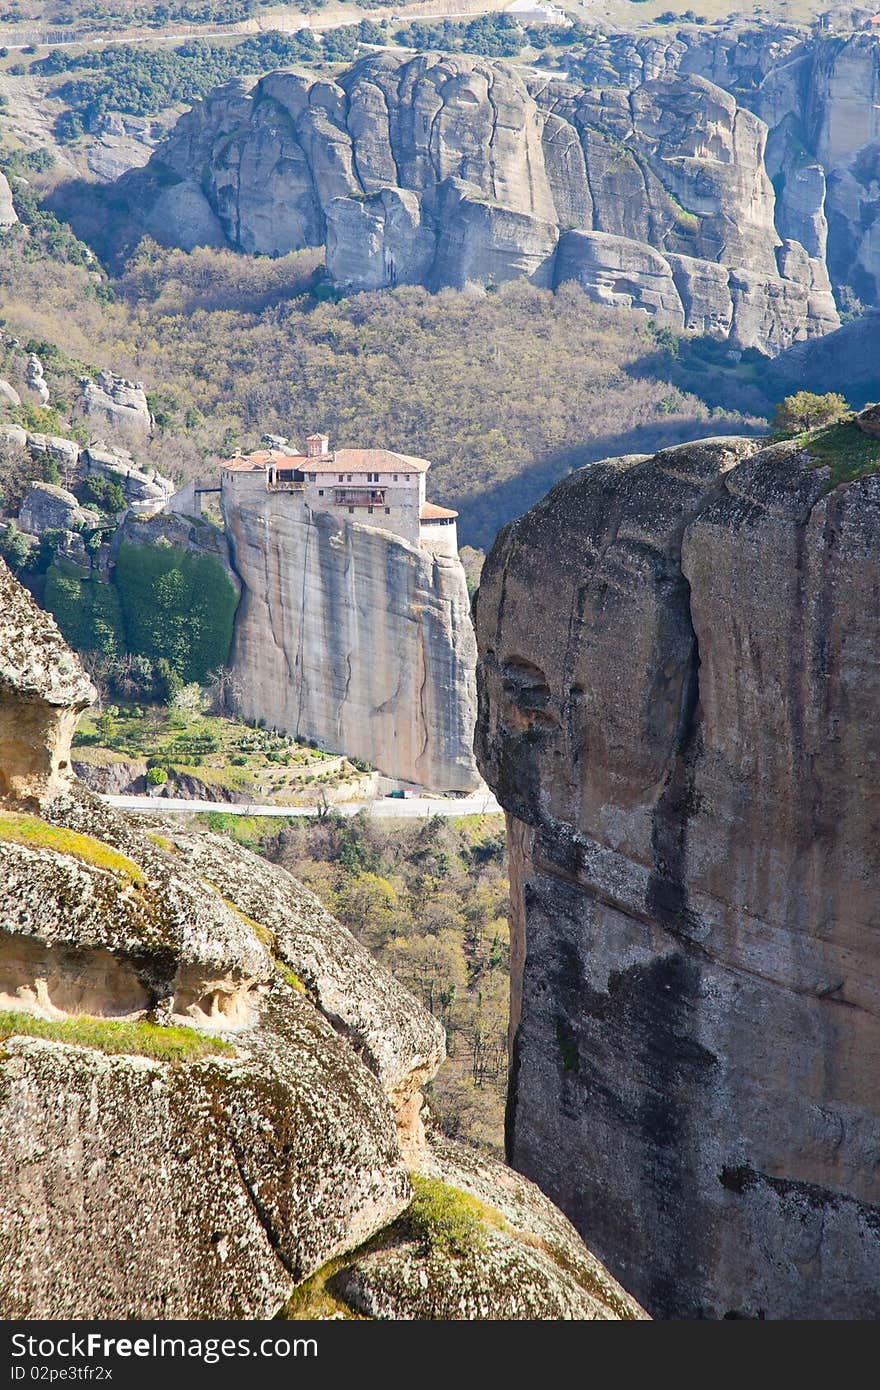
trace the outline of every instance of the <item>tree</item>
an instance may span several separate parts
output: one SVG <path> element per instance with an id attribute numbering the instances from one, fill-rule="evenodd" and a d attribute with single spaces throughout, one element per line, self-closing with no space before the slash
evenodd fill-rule
<path id="1" fill-rule="evenodd" d="M 25 535 L 19 530 L 14 521 L 10 521 L 6 529 L 6 533 L 0 541 L 0 553 L 14 574 L 19 575 L 26 567 L 31 557 L 32 545 Z"/>
<path id="2" fill-rule="evenodd" d="M 800 391 L 783 399 L 775 408 L 772 424 L 775 433 L 783 437 L 789 437 L 820 426 L 831 424 L 849 412 L 848 403 L 840 393 L 828 393 L 821 395 L 807 391 Z"/>

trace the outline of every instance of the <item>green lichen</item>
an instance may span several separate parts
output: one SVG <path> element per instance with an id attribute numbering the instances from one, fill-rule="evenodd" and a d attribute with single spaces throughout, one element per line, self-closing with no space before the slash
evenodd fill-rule
<path id="1" fill-rule="evenodd" d="M 166 1027 L 144 1021 L 123 1021 L 100 1019 L 87 1016 L 60 1020 L 46 1020 L 15 1011 L 0 1011 L 0 1039 L 16 1036 L 31 1036 L 79 1047 L 95 1049 L 113 1055 L 140 1055 L 167 1062 L 178 1062 L 208 1055 L 235 1055 L 235 1049 L 222 1040 L 207 1037 L 187 1027 Z"/>
<path id="2" fill-rule="evenodd" d="M 133 861 L 95 837 L 46 822 L 35 816 L 21 813 L 0 812 L 0 840 L 15 843 L 31 848 L 44 848 L 76 858 L 94 867 L 110 871 L 141 887 L 144 882 L 143 872 Z"/>
<path id="3" fill-rule="evenodd" d="M 830 477 L 825 491 L 829 492 L 838 487 L 880 471 L 880 440 L 864 433 L 851 417 L 797 436 L 795 441 L 807 456 L 812 468 L 829 467 Z"/>
<path id="4" fill-rule="evenodd" d="M 202 876 L 202 882 L 221 899 L 228 909 L 232 912 L 251 929 L 258 939 L 268 950 L 272 951 L 275 946 L 275 937 L 273 932 L 263 924 L 257 921 L 246 914 L 230 899 L 223 894 L 217 886 L 209 879 Z"/>

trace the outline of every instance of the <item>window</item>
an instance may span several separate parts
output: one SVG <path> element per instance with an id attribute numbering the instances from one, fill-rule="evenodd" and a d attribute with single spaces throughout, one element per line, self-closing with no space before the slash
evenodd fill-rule
<path id="1" fill-rule="evenodd" d="M 394 482 L 398 482 L 398 474 L 394 473 L 393 478 Z"/>
<path id="2" fill-rule="evenodd" d="M 319 497 L 323 497 L 324 495 L 324 490 L 319 488 L 318 493 Z"/>
<path id="3" fill-rule="evenodd" d="M 354 514 L 354 507 L 349 505 L 348 510 L 349 514 Z"/>
<path id="4" fill-rule="evenodd" d="M 314 473 L 309 473 L 309 479 L 312 483 L 316 481 L 316 474 Z"/>
<path id="5" fill-rule="evenodd" d="M 409 482 L 410 480 L 410 474 L 408 473 L 406 474 L 405 475 L 405 481 Z"/>
<path id="6" fill-rule="evenodd" d="M 350 474 L 346 475 L 346 480 L 349 482 L 353 481 L 352 480 L 352 476 L 353 475 Z"/>
<path id="7" fill-rule="evenodd" d="M 384 509 L 386 515 L 390 515 L 391 509 L 388 505 Z"/>
<path id="8" fill-rule="evenodd" d="M 338 478 L 338 480 L 341 484 L 344 480 L 344 475 L 339 473 Z"/>

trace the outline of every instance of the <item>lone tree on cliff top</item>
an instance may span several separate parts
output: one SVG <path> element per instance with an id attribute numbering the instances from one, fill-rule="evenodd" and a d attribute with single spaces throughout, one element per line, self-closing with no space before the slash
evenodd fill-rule
<path id="1" fill-rule="evenodd" d="M 800 391 L 783 399 L 775 408 L 772 424 L 774 432 L 779 436 L 790 436 L 834 422 L 849 412 L 849 405 L 840 393 L 829 393 L 822 395 L 806 391 Z"/>

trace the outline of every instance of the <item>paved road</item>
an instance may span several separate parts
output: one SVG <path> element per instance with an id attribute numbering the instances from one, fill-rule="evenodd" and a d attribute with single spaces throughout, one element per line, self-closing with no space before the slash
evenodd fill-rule
<path id="1" fill-rule="evenodd" d="M 422 797 L 406 799 L 382 798 L 366 801 L 330 804 L 328 810 L 344 816 L 352 816 L 362 811 L 379 818 L 416 818 L 437 815 L 445 817 L 501 813 L 501 808 L 489 790 L 472 796 L 457 798 Z M 219 811 L 235 815 L 266 817 L 317 817 L 325 808 L 314 806 L 287 806 L 217 802 L 206 800 L 126 795 L 105 795 L 102 799 L 118 809 L 156 814 Z"/>

